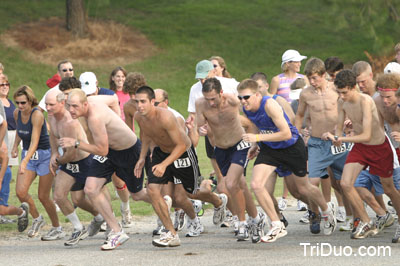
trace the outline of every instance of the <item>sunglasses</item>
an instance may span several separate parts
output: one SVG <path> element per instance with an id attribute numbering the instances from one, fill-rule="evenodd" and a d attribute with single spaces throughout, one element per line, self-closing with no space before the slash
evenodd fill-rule
<path id="1" fill-rule="evenodd" d="M 240 101 L 241 101 L 242 99 L 247 100 L 253 95 L 246 95 L 244 96 L 237 96 Z"/>
<path id="2" fill-rule="evenodd" d="M 15 103 L 18 105 L 24 105 L 28 102 L 26 101 L 16 101 Z"/>
<path id="3" fill-rule="evenodd" d="M 10 86 L 10 83 L 2 83 L 1 85 L 0 83 L 0 87 L 6 87 Z"/>
<path id="4" fill-rule="evenodd" d="M 70 69 L 62 69 L 63 72 L 67 72 L 68 71 L 72 72 L 73 70 L 73 68 L 68 68 Z"/>
<path id="5" fill-rule="evenodd" d="M 219 66 L 215 64 L 214 63 L 213 67 L 216 68 Z"/>

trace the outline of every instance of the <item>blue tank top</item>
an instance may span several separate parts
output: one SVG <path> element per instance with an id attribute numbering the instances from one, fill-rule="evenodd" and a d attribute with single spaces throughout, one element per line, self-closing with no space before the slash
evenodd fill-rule
<path id="1" fill-rule="evenodd" d="M 265 109 L 265 105 L 268 99 L 272 98 L 268 96 L 263 96 L 259 109 L 256 112 L 246 111 L 243 107 L 243 111 L 246 115 L 260 130 L 261 134 L 270 134 L 274 133 L 279 132 L 279 130 L 270 117 L 266 114 Z M 284 117 L 288 124 L 292 135 L 291 139 L 284 141 L 270 142 L 264 141 L 263 143 L 271 148 L 276 149 L 281 149 L 289 147 L 296 143 L 299 137 L 299 134 L 296 127 L 291 124 L 289 119 L 283 110 Z"/>
<path id="2" fill-rule="evenodd" d="M 23 143 L 23 148 L 24 150 L 28 150 L 30 145 L 32 132 L 32 124 L 31 120 L 33 112 L 37 111 L 36 110 L 40 112 L 37 108 L 33 108 L 28 121 L 26 124 L 23 124 L 21 118 L 21 114 L 20 110 L 18 113 L 17 130 L 17 132 L 18 136 L 22 139 Z M 37 149 L 41 149 L 46 150 L 50 148 L 49 137 L 47 130 L 46 122 L 45 119 L 41 129 L 39 141 Z"/>
<path id="3" fill-rule="evenodd" d="M 8 99 L 7 100 L 9 101 L 10 105 L 9 107 L 4 106 L 6 117 L 7 122 L 8 126 L 8 130 L 16 130 L 16 123 L 14 117 L 14 111 L 16 108 L 12 101 Z"/>

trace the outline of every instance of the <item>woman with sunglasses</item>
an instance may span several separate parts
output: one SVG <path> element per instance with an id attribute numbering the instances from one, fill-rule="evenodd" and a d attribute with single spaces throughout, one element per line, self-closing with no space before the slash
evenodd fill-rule
<path id="1" fill-rule="evenodd" d="M 19 163 L 17 158 L 11 158 L 11 150 L 14 144 L 15 137 L 16 133 L 16 123 L 13 115 L 16 108 L 13 102 L 8 98 L 10 89 L 10 84 L 7 76 L 3 74 L 0 77 L 0 99 L 5 111 L 5 118 L 7 122 L 8 136 L 8 144 L 7 142 L 9 160 L 8 165 L 11 166 L 17 166 Z"/>
<path id="2" fill-rule="evenodd" d="M 62 239 L 65 235 L 59 223 L 54 202 L 50 197 L 50 193 L 54 177 L 50 172 L 49 167 L 51 154 L 49 138 L 43 113 L 37 108 L 38 102 L 31 88 L 25 85 L 17 90 L 14 94 L 14 100 L 18 109 L 15 110 L 14 117 L 16 124 L 17 133 L 12 151 L 12 157 L 16 158 L 18 155 L 18 146 L 22 139 L 23 147 L 20 165 L 17 176 L 16 191 L 17 196 L 21 202 L 27 202 L 29 205 L 30 213 L 34 219 L 31 228 L 28 232 L 28 237 L 34 237 L 39 234 L 41 227 L 45 225 L 45 221 L 42 215 L 38 211 L 32 198 L 29 194 L 29 188 L 38 174 L 39 176 L 38 197 L 50 218 L 53 226 L 49 232 L 40 239 L 47 241 L 52 240 Z"/>
<path id="3" fill-rule="evenodd" d="M 232 78 L 230 74 L 227 70 L 227 67 L 225 62 L 223 58 L 219 56 L 213 56 L 209 59 L 212 63 L 214 68 L 215 74 L 215 76 L 219 77 Z"/>
<path id="4" fill-rule="evenodd" d="M 302 78 L 306 80 L 307 86 L 309 83 L 307 77 L 301 74 L 299 74 L 301 65 L 301 61 L 308 57 L 301 55 L 298 51 L 294 50 L 286 50 L 282 56 L 282 62 L 281 67 L 284 72 L 272 78 L 271 83 L 269 90 L 272 95 L 276 94 L 285 98 L 288 102 L 292 102 L 292 99 L 290 97 L 290 90 L 291 92 L 290 85 L 298 78 Z"/>

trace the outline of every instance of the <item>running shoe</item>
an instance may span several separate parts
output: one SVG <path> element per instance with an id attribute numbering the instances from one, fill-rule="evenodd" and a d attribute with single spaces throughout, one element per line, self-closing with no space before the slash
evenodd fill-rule
<path id="1" fill-rule="evenodd" d="M 231 211 L 230 211 L 227 209 L 225 218 L 223 222 L 221 223 L 220 227 L 228 227 L 233 226 L 233 217 Z"/>
<path id="2" fill-rule="evenodd" d="M 315 213 L 310 210 L 308 210 L 309 214 L 309 222 L 310 232 L 313 234 L 319 234 L 320 232 L 321 215 Z"/>
<path id="3" fill-rule="evenodd" d="M 268 233 L 263 237 L 261 239 L 262 242 L 269 243 L 274 242 L 279 238 L 283 237 L 287 235 L 287 232 L 282 222 L 279 222 L 281 223 L 277 226 L 278 225 L 272 225 L 272 226 Z"/>
<path id="4" fill-rule="evenodd" d="M 344 225 L 341 225 L 339 228 L 340 231 L 352 231 L 353 229 L 353 222 L 352 218 L 348 219 L 350 218 L 346 218 Z"/>
<path id="5" fill-rule="evenodd" d="M 259 243 L 264 235 L 265 218 L 265 214 L 263 212 L 259 212 L 258 214 L 259 218 L 259 222 L 256 224 L 257 223 L 252 223 L 251 225 L 252 229 L 251 231 L 252 239 L 252 243 Z"/>
<path id="6" fill-rule="evenodd" d="M 310 213 L 307 209 L 302 217 L 299 221 L 300 223 L 309 224 L 310 218 L 309 220 L 310 216 L 309 218 L 310 214 Z"/>
<path id="7" fill-rule="evenodd" d="M 195 237 L 200 236 L 200 234 L 204 232 L 204 227 L 201 223 L 199 218 L 197 217 L 193 220 L 188 220 L 188 232 L 186 233 L 186 237 Z"/>
<path id="8" fill-rule="evenodd" d="M 400 224 L 399 224 L 396 229 L 396 231 L 392 239 L 392 243 L 399 243 L 400 235 Z"/>
<path id="9" fill-rule="evenodd" d="M 161 222 L 160 218 L 157 218 L 157 228 L 153 230 L 153 236 L 157 235 L 161 235 L 162 231 L 166 228 L 163 225 L 162 220 Z"/>
<path id="10" fill-rule="evenodd" d="M 121 209 L 122 221 L 122 227 L 125 228 L 129 228 L 133 226 L 133 218 L 130 209 L 129 209 L 125 211 Z"/>
<path id="11" fill-rule="evenodd" d="M 370 235 L 372 235 L 376 234 L 376 229 L 375 224 L 371 221 L 367 223 L 360 221 L 354 233 L 351 234 L 351 238 L 354 239 L 362 239 L 366 238 Z"/>
<path id="12" fill-rule="evenodd" d="M 249 236 L 248 227 L 246 223 L 244 223 L 238 226 L 238 232 L 236 236 L 237 236 L 237 241 L 245 241 L 249 240 Z"/>
<path id="13" fill-rule="evenodd" d="M 197 216 L 199 216 L 199 214 L 202 210 L 202 202 L 199 200 L 191 200 L 194 210 Z"/>
<path id="14" fill-rule="evenodd" d="M 180 210 L 175 210 L 174 215 L 175 216 L 174 223 L 174 228 L 176 231 L 180 231 L 185 227 L 186 223 L 186 216 L 184 211 L 182 210 L 184 209 L 178 209 Z"/>
<path id="15" fill-rule="evenodd" d="M 18 218 L 18 231 L 21 232 L 25 231 L 28 226 L 29 222 L 29 207 L 28 203 L 24 202 L 23 202 L 20 207 L 24 212 Z"/>
<path id="16" fill-rule="evenodd" d="M 59 230 L 58 228 L 52 227 L 49 232 L 45 235 L 41 237 L 41 240 L 44 241 L 52 241 L 62 239 L 65 237 L 65 231 L 64 233 L 62 229 Z"/>
<path id="17" fill-rule="evenodd" d="M 306 204 L 303 202 L 299 200 L 297 202 L 297 210 L 300 211 L 306 211 L 308 209 Z"/>
<path id="18" fill-rule="evenodd" d="M 286 199 L 282 197 L 282 199 L 281 197 L 278 201 L 278 206 L 279 210 L 283 211 L 284 210 L 287 208 L 288 203 Z"/>
<path id="19" fill-rule="evenodd" d="M 112 230 L 108 237 L 105 243 L 101 247 L 102 250 L 112 250 L 116 248 L 121 245 L 128 240 L 129 240 L 129 236 L 125 233 L 124 233 L 121 228 L 121 231 L 117 233 L 114 233 Z"/>
<path id="20" fill-rule="evenodd" d="M 344 207 L 340 206 L 339 206 L 336 216 L 336 218 L 338 223 L 342 223 L 346 221 L 346 213 Z"/>
<path id="21" fill-rule="evenodd" d="M 8 217 L 0 215 L 0 224 L 9 224 L 14 223 L 18 220 L 8 218 Z"/>
<path id="22" fill-rule="evenodd" d="M 153 245 L 157 247 L 171 247 L 180 246 L 180 241 L 179 236 L 178 234 L 172 235 L 173 234 L 169 231 L 164 231 L 160 236 L 160 238 L 158 239 L 154 239 L 152 242 Z"/>
<path id="23" fill-rule="evenodd" d="M 355 232 L 361 220 L 359 219 L 361 218 L 355 218 L 353 221 L 353 226 L 352 233 L 356 233 Z"/>
<path id="24" fill-rule="evenodd" d="M 104 219 L 100 221 L 96 221 L 96 220 L 97 219 L 93 218 L 89 226 L 88 227 L 87 232 L 88 230 L 88 236 L 92 237 L 93 236 L 97 234 L 99 232 L 102 225 L 105 222 Z"/>
<path id="25" fill-rule="evenodd" d="M 39 216 L 39 217 L 33 220 L 32 225 L 28 232 L 28 237 L 34 237 L 38 235 L 40 230 L 46 223 L 42 216 Z"/>
<path id="26" fill-rule="evenodd" d="M 389 227 L 393 225 L 395 220 L 395 219 L 391 213 L 390 212 L 386 212 L 385 219 L 385 227 Z"/>
<path id="27" fill-rule="evenodd" d="M 217 196 L 221 199 L 222 203 L 219 207 L 216 207 L 214 208 L 213 223 L 218 226 L 225 220 L 226 214 L 226 207 L 228 199 L 227 195 L 223 193 L 222 193 Z"/>
<path id="28" fill-rule="evenodd" d="M 287 220 L 281 211 L 280 214 L 281 216 L 280 221 L 284 224 L 285 228 L 287 228 L 289 224 Z"/>
<path id="29" fill-rule="evenodd" d="M 323 221 L 323 233 L 326 235 L 331 235 L 335 230 L 337 225 L 336 216 L 336 212 L 334 206 L 332 209 L 331 207 L 331 212 L 326 216 L 324 216 L 322 217 Z"/>
<path id="30" fill-rule="evenodd" d="M 240 221 L 239 223 L 238 215 L 237 217 L 236 215 L 232 217 L 232 220 L 234 231 L 235 236 L 237 236 L 237 235 L 239 231 L 239 227 Z"/>
<path id="31" fill-rule="evenodd" d="M 75 230 L 72 234 L 70 238 L 63 244 L 66 246 L 75 246 L 79 241 L 84 239 L 88 236 L 88 232 L 86 228 L 84 226 L 82 230 Z"/>

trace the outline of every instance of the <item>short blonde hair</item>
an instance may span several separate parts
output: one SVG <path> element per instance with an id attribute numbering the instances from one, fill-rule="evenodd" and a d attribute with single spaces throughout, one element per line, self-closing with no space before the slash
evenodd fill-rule
<path id="1" fill-rule="evenodd" d="M 85 92 L 81 89 L 72 89 L 70 93 L 69 94 L 68 98 L 71 99 L 73 98 L 71 97 L 78 96 L 81 103 L 87 102 L 87 97 Z"/>
<path id="2" fill-rule="evenodd" d="M 237 89 L 239 91 L 246 90 L 244 89 L 249 89 L 253 92 L 255 93 L 258 92 L 258 83 L 255 81 L 251 79 L 246 79 L 242 81 L 241 81 L 238 86 Z"/>
<path id="3" fill-rule="evenodd" d="M 38 105 L 38 101 L 34 94 L 33 90 L 28 86 L 26 85 L 24 85 L 17 89 L 13 96 L 14 100 L 18 97 L 21 96 L 26 96 L 26 97 L 29 103 L 30 102 L 32 107 L 34 107 Z"/>

